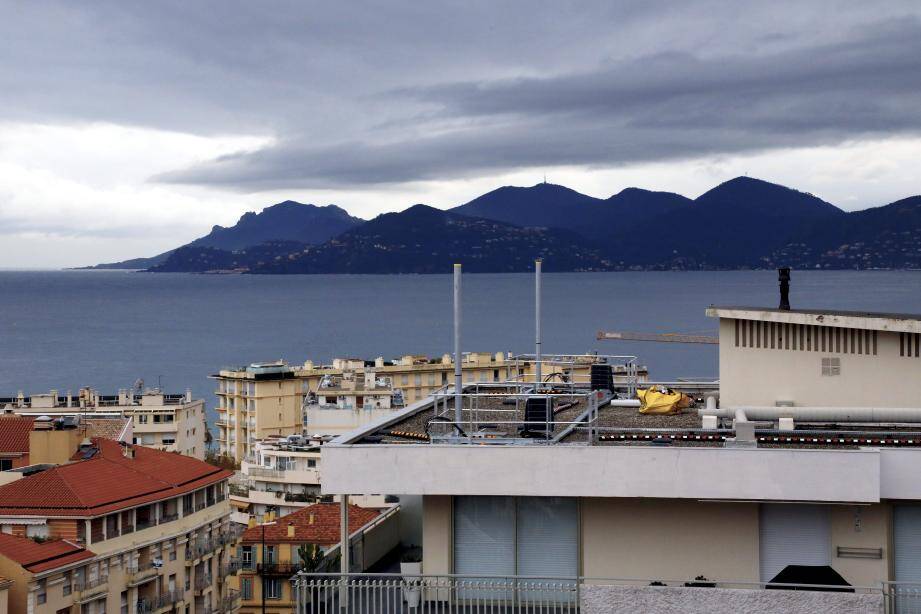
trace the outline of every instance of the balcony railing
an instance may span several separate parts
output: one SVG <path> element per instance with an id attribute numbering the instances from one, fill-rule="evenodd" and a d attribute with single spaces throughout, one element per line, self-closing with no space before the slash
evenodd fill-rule
<path id="1" fill-rule="evenodd" d="M 197 559 L 207 555 L 211 553 L 223 545 L 218 538 L 202 538 L 186 544 L 185 559 L 189 561 Z"/>
<path id="2" fill-rule="evenodd" d="M 240 595 L 238 591 L 232 589 L 228 589 L 227 593 L 221 600 L 221 609 L 225 612 L 231 612 L 236 610 L 239 605 Z"/>
<path id="3" fill-rule="evenodd" d="M 241 562 L 239 558 L 235 557 L 231 557 L 228 561 L 222 564 L 221 569 L 221 575 L 224 576 L 235 575 L 241 568 Z"/>
<path id="4" fill-rule="evenodd" d="M 151 599 L 152 604 L 158 609 L 167 607 L 175 604 L 183 600 L 183 591 L 176 589 L 170 591 L 166 591 Z"/>
<path id="5" fill-rule="evenodd" d="M 257 573 L 261 575 L 272 576 L 276 575 L 287 576 L 292 576 L 300 571 L 300 566 L 292 563 L 261 563 L 257 565 Z"/>
<path id="6" fill-rule="evenodd" d="M 882 583 L 872 587 L 814 585 L 691 580 L 686 581 L 561 577 L 429 575 L 339 574 L 299 573 L 292 580 L 296 612 L 319 614 L 361 613 L 366 614 L 415 614 L 436 613 L 531 614 L 537 612 L 576 614 L 582 611 L 608 611 L 608 604 L 630 604 L 637 611 L 672 611 L 677 603 L 687 611 L 751 611 L 763 607 L 765 596 L 763 589 L 772 589 L 770 599 L 778 611 L 876 611 L 897 614 L 916 611 L 921 602 L 921 583 Z"/>
<path id="7" fill-rule="evenodd" d="M 159 523 L 162 524 L 178 520 L 179 516 L 178 512 L 173 512 L 175 513 L 165 514 L 160 517 Z"/>
<path id="8" fill-rule="evenodd" d="M 197 574 L 194 584 L 195 589 L 198 593 L 205 590 L 213 585 L 213 577 L 209 574 Z"/>
<path id="9" fill-rule="evenodd" d="M 128 582 L 129 586 L 135 586 L 139 584 L 153 579 L 158 575 L 162 566 L 162 561 L 156 563 L 152 560 L 147 562 L 134 565 L 129 565 L 126 570 L 128 577 Z"/>
<path id="10" fill-rule="evenodd" d="M 108 592 L 108 576 L 104 576 L 91 580 L 75 581 L 73 590 L 74 600 L 76 604 L 82 604 Z"/>

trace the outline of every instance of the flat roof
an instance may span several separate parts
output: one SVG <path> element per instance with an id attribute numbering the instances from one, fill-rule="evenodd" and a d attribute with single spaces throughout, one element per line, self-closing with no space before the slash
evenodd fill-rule
<path id="1" fill-rule="evenodd" d="M 722 318 L 765 321 L 793 324 L 819 325 L 835 327 L 896 332 L 921 333 L 921 314 L 892 313 L 825 309 L 799 309 L 783 310 L 776 308 L 741 306 L 709 306 L 706 311 L 706 316 Z"/>

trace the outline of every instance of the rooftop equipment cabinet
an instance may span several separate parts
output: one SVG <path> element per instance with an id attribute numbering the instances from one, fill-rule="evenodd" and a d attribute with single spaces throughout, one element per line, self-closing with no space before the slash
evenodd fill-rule
<path id="1" fill-rule="evenodd" d="M 546 396 L 533 396 L 527 398 L 525 404 L 525 424 L 522 430 L 522 435 L 525 436 L 538 433 L 545 434 L 553 429 L 553 410 L 552 397 Z"/>
<path id="2" fill-rule="evenodd" d="M 590 376 L 591 390 L 608 390 L 613 392 L 614 384 L 612 366 L 608 364 L 592 364 L 590 368 Z"/>

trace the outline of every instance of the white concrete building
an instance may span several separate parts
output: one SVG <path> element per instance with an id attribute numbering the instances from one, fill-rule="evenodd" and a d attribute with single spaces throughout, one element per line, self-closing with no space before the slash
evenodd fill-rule
<path id="1" fill-rule="evenodd" d="M 463 604 L 487 598 L 527 600 L 538 598 L 521 587 L 522 575 L 549 579 L 541 598 L 562 606 L 580 605 L 583 612 L 657 610 L 669 603 L 683 611 L 877 611 L 921 606 L 910 583 L 921 583 L 921 442 L 920 316 L 826 311 L 711 307 L 707 313 L 720 321 L 720 396 L 674 416 L 640 415 L 628 400 L 612 403 L 610 390 L 529 390 L 519 386 L 466 385 L 459 413 L 450 398 L 419 402 L 394 415 L 342 436 L 324 446 L 322 493 L 341 495 L 373 491 L 423 497 L 423 572 L 428 587 L 422 599 Z M 765 595 L 758 588 L 788 584 L 850 585 L 849 592 L 773 591 Z M 486 576 L 502 577 L 487 591 L 462 581 Z M 301 576 L 302 598 L 311 597 L 315 579 Z"/>
<path id="2" fill-rule="evenodd" d="M 27 396 L 20 392 L 17 396 L 0 398 L 0 411 L 35 417 L 46 415 L 52 417 L 131 417 L 133 433 L 133 443 L 165 451 L 175 452 L 203 460 L 206 452 L 206 427 L 204 400 L 193 398 L 190 390 L 183 394 L 166 394 L 157 389 L 130 390 L 122 389 L 115 395 L 104 395 L 90 388 L 83 388 L 74 396 L 69 391 L 63 395 L 54 389 L 48 394 L 35 394 Z"/>

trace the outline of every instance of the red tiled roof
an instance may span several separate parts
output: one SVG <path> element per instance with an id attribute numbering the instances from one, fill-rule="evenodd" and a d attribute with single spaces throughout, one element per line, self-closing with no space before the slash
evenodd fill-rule
<path id="1" fill-rule="evenodd" d="M 322 545 L 332 545 L 340 542 L 340 503 L 318 503 L 277 519 L 275 525 L 265 525 L 265 543 L 308 543 Z M 350 534 L 372 521 L 381 513 L 377 510 L 348 505 L 348 525 Z M 263 543 L 263 526 L 257 525 L 246 530 L 242 537 L 243 543 Z M 293 524 L 295 528 L 295 537 L 288 537 L 288 526 Z"/>
<path id="2" fill-rule="evenodd" d="M 39 543 L 29 538 L 21 537 L 0 533 L 0 554 L 12 560 L 33 573 L 37 573 L 65 566 L 69 564 L 94 557 L 94 553 L 65 540 L 55 540 Z"/>
<path id="3" fill-rule="evenodd" d="M 0 416 L 0 455 L 24 454 L 29 452 L 29 434 L 33 427 L 34 419 L 30 417 L 14 416 L 5 416 Z"/>
<path id="4" fill-rule="evenodd" d="M 98 451 L 92 458 L 58 466 L 21 479 L 0 487 L 0 514 L 9 515 L 92 517 L 186 493 L 231 477 L 233 472 L 224 470 L 190 457 L 139 446 L 132 446 L 134 458 L 124 457 L 124 447 L 117 442 L 104 439 L 93 439 Z"/>

